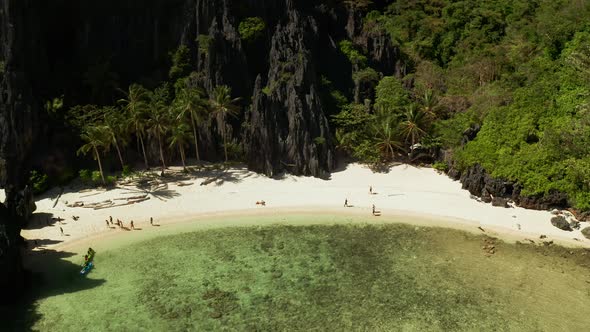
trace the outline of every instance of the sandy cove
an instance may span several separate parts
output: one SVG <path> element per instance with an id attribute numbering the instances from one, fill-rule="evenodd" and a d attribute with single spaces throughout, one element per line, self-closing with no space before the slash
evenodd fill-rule
<path id="1" fill-rule="evenodd" d="M 224 170 L 210 166 L 184 176 L 175 167 L 171 168 L 166 178 L 153 177 L 153 183 L 146 180 L 141 183 L 122 183 L 110 190 L 66 187 L 62 195 L 56 187 L 36 201 L 37 210 L 30 226 L 20 232 L 32 245 L 35 239 L 46 248 L 59 250 L 75 243 L 79 244 L 104 236 L 123 236 L 130 233 L 106 227 L 105 220 L 110 217 L 121 219 L 128 228 L 132 219 L 137 228 L 150 228 L 149 219 L 162 226 L 180 222 L 201 222 L 219 216 L 269 214 L 283 215 L 291 213 L 348 215 L 353 216 L 366 215 L 366 222 L 391 220 L 426 225 L 450 227 L 481 233 L 480 227 L 488 234 L 511 240 L 531 239 L 538 244 L 540 235 L 546 235 L 548 239 L 564 245 L 590 247 L 590 242 L 577 230 L 570 232 L 560 230 L 551 225 L 550 220 L 553 215 L 547 211 L 495 207 L 470 198 L 469 192 L 461 189 L 461 184 L 430 168 L 419 168 L 407 165 L 393 166 L 388 173 L 374 173 L 367 167 L 357 164 L 350 164 L 344 170 L 333 173 L 330 180 L 286 175 L 278 179 L 269 178 L 240 167 L 229 168 Z M 86 205 L 110 200 L 114 204 L 125 204 L 125 198 L 144 196 L 150 199 L 128 205 L 99 209 L 67 206 L 81 201 Z M 371 212 L 372 203 L 381 213 L 381 217 L 372 217 Z M 52 221 L 49 227 L 46 220 L 52 218 L 64 218 L 62 222 Z M 262 199 L 267 203 L 265 207 L 255 204 Z M 346 198 L 350 207 L 343 207 Z M 369 194 L 369 185 L 373 188 L 373 194 Z M 582 229 L 590 225 L 581 222 Z M 76 222 L 72 216 L 80 216 Z M 60 226 L 66 235 L 61 235 Z"/>

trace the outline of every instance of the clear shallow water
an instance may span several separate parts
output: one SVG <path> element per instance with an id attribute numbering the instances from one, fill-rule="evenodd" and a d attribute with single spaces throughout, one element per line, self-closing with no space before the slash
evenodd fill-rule
<path id="1" fill-rule="evenodd" d="M 131 241 L 119 237 L 109 241 L 108 248 L 97 245 L 96 269 L 85 279 L 76 275 L 78 267 L 72 264 L 54 269 L 41 280 L 36 302 L 22 317 L 21 325 L 44 331 L 87 330 L 132 330 L 137 331 L 196 330 L 373 330 L 510 330 L 529 331 L 582 330 L 587 327 L 590 310 L 590 251 L 508 244 L 450 229 L 418 227 L 400 224 L 374 225 L 351 225 L 350 218 L 330 219 L 339 225 L 271 226 L 217 228 L 206 225 L 196 232 L 193 226 L 180 226 L 185 233 L 165 236 L 167 230 L 158 230 L 159 238 L 146 232 Z M 495 253 L 488 257 L 482 247 L 494 245 Z M 272 222 L 252 217 L 244 223 Z M 79 262 L 79 255 L 61 260 Z M 307 223 L 320 222 L 320 217 Z M 231 219 L 219 223 L 232 224 Z"/>

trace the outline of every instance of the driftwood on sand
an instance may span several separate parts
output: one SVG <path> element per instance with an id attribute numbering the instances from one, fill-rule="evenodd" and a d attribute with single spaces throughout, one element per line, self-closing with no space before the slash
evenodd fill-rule
<path id="1" fill-rule="evenodd" d="M 189 186 L 193 184 L 194 183 L 181 182 L 177 182 L 176 185 L 180 187 L 187 186 Z"/>
<path id="2" fill-rule="evenodd" d="M 78 207 L 89 208 L 97 210 L 116 207 L 129 205 L 145 201 L 150 199 L 147 194 L 143 195 L 137 196 L 118 198 L 114 198 L 113 200 L 107 200 L 99 202 L 92 203 L 76 202 L 67 206 L 71 207 Z M 123 203 L 116 203 L 113 201 L 126 201 Z"/>

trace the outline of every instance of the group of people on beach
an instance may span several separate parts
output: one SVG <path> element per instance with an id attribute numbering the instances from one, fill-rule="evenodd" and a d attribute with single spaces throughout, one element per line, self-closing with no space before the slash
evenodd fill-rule
<path id="1" fill-rule="evenodd" d="M 109 219 L 105 220 L 105 222 L 108 228 L 112 228 L 110 227 L 114 224 L 113 221 L 113 217 L 109 215 Z M 120 228 L 125 228 L 123 221 L 122 221 L 117 218 L 115 224 Z M 134 230 L 136 230 L 135 225 L 133 220 L 131 220 L 129 229 Z M 150 225 L 154 227 L 153 218 L 154 217 L 150 217 Z"/>
<path id="2" fill-rule="evenodd" d="M 372 204 L 372 215 L 380 215 L 380 211 L 376 211 L 376 208 L 374 204 Z M 344 205 L 344 207 L 352 207 L 352 206 L 348 204 L 348 200 L 349 199 L 345 198 Z M 372 195 L 377 194 L 373 192 L 373 190 L 372 186 L 369 186 L 369 194 Z"/>

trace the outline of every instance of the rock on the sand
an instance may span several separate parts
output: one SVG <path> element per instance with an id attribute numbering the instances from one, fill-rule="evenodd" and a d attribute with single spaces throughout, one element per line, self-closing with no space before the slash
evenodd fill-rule
<path id="1" fill-rule="evenodd" d="M 499 197 L 494 197 L 491 202 L 493 206 L 508 208 L 510 207 L 508 203 L 509 201 L 510 200 L 505 198 Z"/>
<path id="2" fill-rule="evenodd" d="M 556 227 L 563 230 L 568 231 L 572 231 L 572 230 L 569 223 L 567 221 L 563 216 L 556 216 L 551 218 L 551 224 Z"/>
<path id="3" fill-rule="evenodd" d="M 588 239 L 590 239 L 590 227 L 585 227 L 587 228 L 582 229 L 582 231 L 581 231 L 584 236 Z"/>

